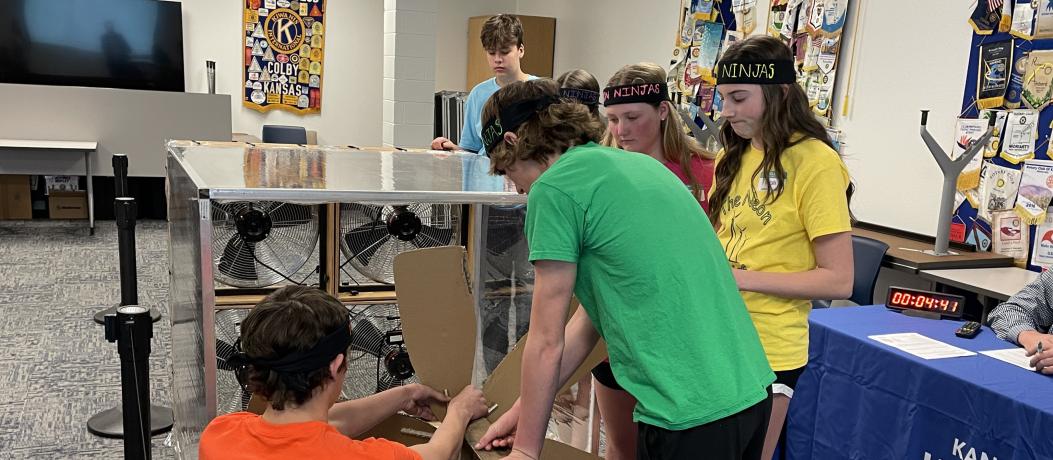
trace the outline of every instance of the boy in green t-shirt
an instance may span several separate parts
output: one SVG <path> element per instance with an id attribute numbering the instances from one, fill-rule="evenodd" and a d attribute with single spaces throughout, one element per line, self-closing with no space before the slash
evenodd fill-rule
<path id="1" fill-rule="evenodd" d="M 524 352 L 521 400 L 490 428 L 477 448 L 503 447 L 515 442 L 509 458 L 538 459 L 555 390 L 569 378 L 601 336 L 607 343 L 611 365 L 618 382 L 639 401 L 633 416 L 639 424 L 637 459 L 740 458 L 759 459 L 771 404 L 768 388 L 774 378 L 719 243 L 698 202 L 671 171 L 653 158 L 595 144 L 603 130 L 584 104 L 558 99 L 558 84 L 545 79 L 511 84 L 503 88 L 485 105 L 482 137 L 496 174 L 508 174 L 521 193 L 529 193 L 526 232 L 535 278 L 529 337 Z M 668 93 L 662 84 L 606 88 L 607 103 L 664 99 Z M 585 307 L 565 324 L 563 319 L 573 293 Z"/>

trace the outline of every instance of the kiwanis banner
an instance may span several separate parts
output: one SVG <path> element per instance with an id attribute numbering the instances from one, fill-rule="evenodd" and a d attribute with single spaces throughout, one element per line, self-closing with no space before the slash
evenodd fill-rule
<path id="1" fill-rule="evenodd" d="M 320 113 L 323 69 L 325 24 L 324 20 L 325 0 L 245 0 L 244 23 L 245 38 L 244 61 L 244 86 L 243 105 L 262 112 L 280 108 L 299 114 Z"/>

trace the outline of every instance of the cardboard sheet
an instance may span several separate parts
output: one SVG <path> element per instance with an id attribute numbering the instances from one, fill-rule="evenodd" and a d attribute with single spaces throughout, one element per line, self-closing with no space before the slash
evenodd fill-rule
<path id="1" fill-rule="evenodd" d="M 468 285 L 465 271 L 466 253 L 463 247 L 451 246 L 404 252 L 394 259 L 394 268 L 396 291 L 406 346 L 416 373 L 422 383 L 441 392 L 446 389 L 451 398 L 471 383 L 475 352 L 477 329 L 473 298 Z M 441 419 L 445 413 L 445 407 L 436 406 L 431 409 Z"/>
<path id="2" fill-rule="evenodd" d="M 422 383 L 440 390 L 448 389 L 451 396 L 471 382 L 477 333 L 474 301 L 469 287 L 466 252 L 463 247 L 438 247 L 405 252 L 396 256 L 394 263 L 395 282 L 405 342 L 416 372 Z M 492 414 L 470 424 L 466 436 L 469 446 L 474 445 L 486 431 L 490 424 L 508 409 L 519 395 L 523 346 L 527 337 L 523 338 L 498 366 L 484 384 L 483 391 L 488 401 L 499 404 Z M 598 459 L 596 456 L 552 440 L 547 440 L 540 460 L 555 460 Z M 606 346 L 600 343 L 568 382 L 576 382 L 606 357 Z M 477 451 L 476 455 L 479 460 L 498 459 L 508 453 Z"/>

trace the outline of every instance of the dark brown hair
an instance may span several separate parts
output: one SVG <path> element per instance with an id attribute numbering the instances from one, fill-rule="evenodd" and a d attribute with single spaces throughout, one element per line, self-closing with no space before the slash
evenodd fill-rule
<path id="1" fill-rule="evenodd" d="M 705 192 L 702 186 L 702 178 L 695 177 L 691 164 L 692 158 L 696 156 L 706 158 L 713 158 L 712 154 L 708 152 L 692 137 L 688 135 L 679 113 L 672 103 L 667 100 L 659 103 L 650 103 L 657 111 L 660 105 L 666 105 L 668 112 L 667 120 L 661 121 L 660 127 L 663 153 L 667 160 L 676 162 L 685 173 L 693 194 L 701 201 L 705 199 Z M 608 86 L 616 86 L 643 83 L 665 83 L 667 79 L 665 70 L 656 64 L 644 62 L 621 67 L 609 80 Z M 603 144 L 621 149 L 611 132 L 607 130 L 604 135 Z"/>
<path id="2" fill-rule="evenodd" d="M 785 178 L 785 169 L 780 158 L 785 150 L 809 139 L 819 140 L 833 149 L 833 145 L 826 130 L 811 111 L 806 95 L 800 86 L 795 83 L 779 85 L 761 85 L 764 107 L 758 134 L 763 141 L 763 158 L 757 170 L 751 172 L 751 184 L 759 176 L 767 179 L 774 172 L 775 177 Z M 719 214 L 730 193 L 732 185 L 742 166 L 742 157 L 751 148 L 751 140 L 737 136 L 729 122 L 721 127 L 720 135 L 724 146 L 724 155 L 715 169 L 714 188 L 710 195 L 709 217 L 715 227 L 719 227 Z M 756 36 L 734 43 L 726 51 L 720 60 L 752 61 L 793 60 L 792 51 L 776 37 Z M 780 180 L 767 190 L 765 202 L 769 203 L 778 199 L 784 191 L 784 181 Z M 845 195 L 850 199 L 854 187 L 850 183 Z"/>
<path id="3" fill-rule="evenodd" d="M 555 80 L 561 88 L 568 88 L 592 91 L 599 93 L 600 89 L 598 81 L 592 74 L 585 70 L 581 69 L 576 69 L 565 72 Z M 599 103 L 589 107 L 592 114 L 600 120 L 599 107 Z"/>
<path id="4" fill-rule="evenodd" d="M 480 39 L 484 50 L 490 51 L 495 50 L 500 50 L 506 47 L 518 47 L 523 45 L 523 27 L 521 22 L 515 15 L 507 14 L 500 14 L 490 17 L 484 24 L 480 33 Z"/>
<path id="5" fill-rule="evenodd" d="M 602 123 L 592 115 L 588 107 L 578 102 L 563 99 L 542 109 L 533 117 L 520 125 L 515 132 L 518 139 L 514 146 L 502 141 L 493 151 L 487 150 L 491 160 L 491 174 L 503 175 L 508 166 L 520 160 L 533 160 L 547 165 L 547 157 L 552 154 L 561 154 L 573 146 L 598 141 L 603 131 Z M 558 97 L 559 85 L 551 79 L 536 79 L 522 82 L 515 82 L 501 88 L 486 102 L 482 114 L 482 120 L 488 120 L 497 116 L 501 109 L 523 101 L 539 99 L 546 97 Z"/>
<path id="6" fill-rule="evenodd" d="M 277 359 L 291 353 L 308 351 L 323 337 L 334 332 L 340 327 L 348 327 L 348 311 L 341 303 L 330 295 L 316 288 L 301 286 L 288 286 L 275 291 L 255 306 L 241 325 L 241 348 L 250 359 Z M 294 373 L 281 372 L 249 364 L 246 383 L 248 390 L 267 399 L 272 408 L 283 411 L 288 403 L 302 405 L 311 398 L 315 390 L 332 378 L 328 365 L 310 372 Z M 340 370 L 346 369 L 346 355 Z"/>

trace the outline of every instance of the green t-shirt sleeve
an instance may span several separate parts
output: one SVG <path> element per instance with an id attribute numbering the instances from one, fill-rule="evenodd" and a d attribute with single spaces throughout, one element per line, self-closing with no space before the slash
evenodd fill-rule
<path id="1" fill-rule="evenodd" d="M 817 152 L 809 160 L 813 163 L 803 172 L 797 193 L 800 217 L 810 240 L 823 236 L 850 231 L 851 225 L 846 193 L 849 182 L 847 169 L 836 153 L 832 152 Z"/>
<path id="2" fill-rule="evenodd" d="M 584 233 L 584 211 L 580 205 L 562 191 L 542 183 L 535 183 L 531 189 L 528 198 L 527 217 L 525 230 L 530 251 L 529 258 L 531 262 L 539 260 L 552 260 L 577 263 Z"/>

